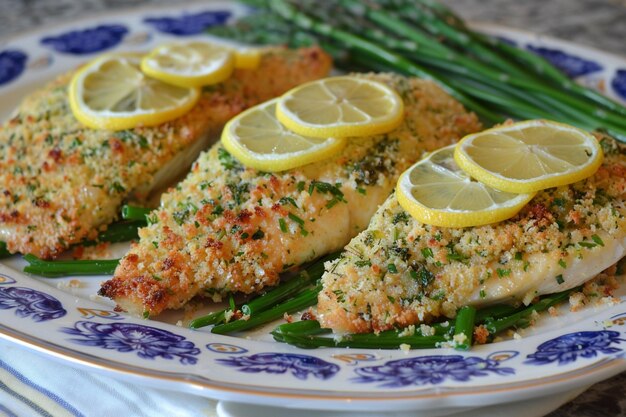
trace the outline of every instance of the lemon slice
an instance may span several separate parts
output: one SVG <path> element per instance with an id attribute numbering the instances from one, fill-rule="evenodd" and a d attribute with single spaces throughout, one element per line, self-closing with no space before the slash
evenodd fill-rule
<path id="1" fill-rule="evenodd" d="M 260 49 L 256 48 L 248 47 L 236 47 L 232 49 L 235 56 L 235 62 L 234 64 L 235 68 L 244 69 L 256 69 L 260 65 L 261 57 L 261 53 Z"/>
<path id="2" fill-rule="evenodd" d="M 275 112 L 276 105 L 279 99 L 274 99 L 247 110 L 229 121 L 222 132 L 221 140 L 225 148 L 234 156 L 246 166 L 260 170 L 272 172 L 283 171 L 328 158 L 341 150 L 346 145 L 346 139 L 340 138 L 321 139 L 301 136 L 288 130 L 276 119 Z"/>
<path id="3" fill-rule="evenodd" d="M 188 112 L 196 103 L 200 95 L 199 89 L 177 87 L 146 76 L 140 70 L 138 56 L 130 54 L 106 55 L 93 61 L 77 72 L 70 81 L 69 92 L 70 106 L 75 117 L 87 127 L 95 129 L 123 130 L 141 125 L 146 126 L 158 125 L 177 118 Z"/>
<path id="4" fill-rule="evenodd" d="M 459 166 L 473 177 L 482 182 L 500 190 L 517 193 L 526 193 L 577 182 L 594 174 L 602 163 L 603 155 L 600 145 L 593 135 L 571 126 L 546 120 L 532 120 L 498 127 L 467 136 L 458 143 L 455 153 L 455 159 Z"/>
<path id="5" fill-rule="evenodd" d="M 396 193 L 399 204 L 416 219 L 423 223 L 437 226 L 458 228 L 483 225 L 502 221 L 514 216 L 531 200 L 534 194 L 516 194 L 499 191 L 479 182 L 472 180 L 454 161 L 454 144 L 436 151 L 414 165 L 402 174 L 398 181 Z"/>
<path id="6" fill-rule="evenodd" d="M 350 76 L 342 76 L 323 79 L 308 83 L 293 89 L 282 96 L 277 107 L 277 119 L 291 130 L 302 135 L 325 138 L 332 137 L 367 136 L 388 132 L 400 125 L 404 116 L 404 107 L 402 99 L 394 90 L 379 82 Z"/>
<path id="7" fill-rule="evenodd" d="M 142 71 L 152 77 L 177 86 L 186 87 L 197 87 L 219 83 L 229 78 L 235 67 L 236 60 L 232 49 L 211 43 L 198 41 L 190 41 L 192 42 L 164 45 L 155 49 L 142 59 L 141 66 Z"/>

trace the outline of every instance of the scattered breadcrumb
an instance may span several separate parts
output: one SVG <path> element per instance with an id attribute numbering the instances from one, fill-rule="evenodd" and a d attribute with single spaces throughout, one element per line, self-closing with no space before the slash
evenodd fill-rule
<path id="1" fill-rule="evenodd" d="M 78 246 L 73 250 L 72 255 L 72 259 L 89 260 L 108 259 L 112 259 L 113 255 L 110 249 L 110 242 L 103 242 L 93 246 Z"/>
<path id="2" fill-rule="evenodd" d="M 80 280 L 76 279 L 72 279 L 68 281 L 62 281 L 57 284 L 57 288 L 62 290 L 75 289 L 82 288 L 86 286 L 85 283 Z"/>
<path id="3" fill-rule="evenodd" d="M 406 337 L 413 336 L 415 333 L 415 325 L 410 325 L 404 329 L 402 329 L 404 330 L 397 335 L 400 337 Z"/>
<path id="4" fill-rule="evenodd" d="M 474 328 L 474 343 L 477 344 L 483 344 L 487 343 L 489 334 L 489 332 L 485 326 L 483 325 L 479 325 Z"/>
<path id="5" fill-rule="evenodd" d="M 434 336 L 435 334 L 435 328 L 424 324 L 420 325 L 420 331 L 423 336 Z"/>
<path id="6" fill-rule="evenodd" d="M 225 320 L 224 320 L 227 324 L 230 320 L 233 316 L 234 316 L 235 312 L 229 309 L 227 311 L 226 309 L 224 316 Z"/>
<path id="7" fill-rule="evenodd" d="M 459 346 L 457 345 L 462 345 L 467 340 L 467 336 L 463 333 L 458 334 L 454 335 L 452 340 L 454 345 Z"/>
<path id="8" fill-rule="evenodd" d="M 587 303 L 587 297 L 581 292 L 575 292 L 570 295 L 569 299 L 570 307 L 570 311 L 574 312 L 578 311 L 584 307 Z"/>
<path id="9" fill-rule="evenodd" d="M 303 313 L 302 314 L 300 320 L 306 321 L 307 320 L 317 320 L 317 317 L 313 308 L 311 306 L 308 310 Z"/>

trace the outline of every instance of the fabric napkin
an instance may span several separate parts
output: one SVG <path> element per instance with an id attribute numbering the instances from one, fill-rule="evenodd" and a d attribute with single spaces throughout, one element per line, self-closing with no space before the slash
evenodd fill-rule
<path id="1" fill-rule="evenodd" d="M 78 369 L 18 345 L 0 339 L 0 417 L 161 417 L 216 416 L 216 402 L 202 397 L 139 386 L 124 382 L 82 369 Z"/>

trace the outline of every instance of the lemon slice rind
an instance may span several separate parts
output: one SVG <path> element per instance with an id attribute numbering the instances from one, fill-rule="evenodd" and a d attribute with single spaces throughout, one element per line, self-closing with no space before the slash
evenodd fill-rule
<path id="1" fill-rule="evenodd" d="M 222 132 L 221 140 L 224 147 L 229 152 L 243 164 L 248 167 L 263 171 L 276 172 L 288 170 L 329 158 L 342 150 L 345 146 L 347 141 L 342 138 L 330 138 L 322 140 L 318 138 L 308 138 L 289 131 L 275 119 L 275 109 L 278 99 L 274 99 L 249 109 L 229 121 Z M 303 149 L 292 150 L 299 147 Z"/>
<path id="2" fill-rule="evenodd" d="M 331 137 L 351 137 L 368 136 L 385 133 L 393 130 L 402 123 L 404 116 L 404 103 L 400 96 L 391 88 L 382 83 L 364 78 L 349 76 L 339 76 L 313 81 L 292 89 L 281 97 L 276 109 L 278 120 L 289 129 L 304 136 L 324 138 Z"/>
<path id="3" fill-rule="evenodd" d="M 434 152 L 411 167 L 400 176 L 396 190 L 396 196 L 399 203 L 409 214 L 421 223 L 442 227 L 459 228 L 486 225 L 506 220 L 514 216 L 534 197 L 534 193 L 524 194 L 514 194 L 499 191 L 471 179 L 455 164 L 453 158 L 454 144 Z"/>
<path id="4" fill-rule="evenodd" d="M 553 187 L 561 186 L 580 181 L 594 174 L 603 162 L 603 155 L 601 146 L 593 135 L 572 126 L 546 120 L 531 120 L 508 125 L 504 125 L 466 136 L 457 144 L 454 157 L 458 165 L 472 177 L 498 190 L 516 193 L 530 193 Z M 570 136 L 559 138 L 559 143 L 530 145 L 526 151 L 519 137 L 512 137 L 506 134 L 511 132 L 518 136 L 528 129 L 549 129 L 555 133 L 560 132 Z M 569 168 L 560 172 L 545 173 L 533 178 L 517 178 L 497 172 L 492 167 L 498 166 L 505 170 L 510 170 L 512 174 L 525 174 L 532 171 L 533 160 L 542 161 L 535 169 L 545 169 L 549 165 Z M 563 154 L 568 148 L 579 148 L 576 154 L 579 160 L 587 160 L 582 163 L 565 161 Z M 477 154 L 476 142 L 481 140 L 490 142 L 480 145 L 484 150 L 479 149 Z M 549 154 L 550 147 L 552 152 L 561 154 L 556 156 Z M 498 149 L 497 142 L 502 142 L 502 147 Z M 576 145 L 575 140 L 580 140 L 580 144 Z M 523 155 L 532 159 L 522 159 Z M 483 154 L 477 161 L 477 155 Z M 569 138 L 571 143 L 565 143 Z M 488 169 L 485 165 L 492 165 Z"/>
<path id="5" fill-rule="evenodd" d="M 234 66 L 237 69 L 248 69 L 252 70 L 258 68 L 260 64 L 261 60 L 261 51 L 259 48 L 247 47 L 232 47 L 235 59 Z"/>

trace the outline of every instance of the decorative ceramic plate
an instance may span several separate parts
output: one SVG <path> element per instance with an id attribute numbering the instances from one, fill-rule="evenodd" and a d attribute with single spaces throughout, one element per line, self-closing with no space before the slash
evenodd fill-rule
<path id="1" fill-rule="evenodd" d="M 626 370 L 623 357 L 626 346 L 626 307 L 621 304 L 603 307 L 589 307 L 578 313 L 563 312 L 557 317 L 544 316 L 537 325 L 516 339 L 475 347 L 469 353 L 443 349 L 403 351 L 399 350 L 332 349 L 304 350 L 271 341 L 266 328 L 242 337 L 219 336 L 174 325 L 178 317 L 166 316 L 158 321 L 133 318 L 113 311 L 112 305 L 94 295 L 103 277 L 49 280 L 22 274 L 23 260 L 15 256 L 0 263 L 0 334 L 5 338 L 65 361 L 137 383 L 226 400 L 312 409 L 399 410 L 421 409 L 440 414 L 446 409 L 458 409 L 535 398 L 579 388 Z M 203 30 L 211 25 L 222 24 L 247 12 L 245 8 L 226 2 L 208 2 L 191 5 L 103 16 L 34 32 L 4 41 L 0 48 L 0 114 L 6 119 L 21 97 L 60 74 L 104 51 L 146 50 L 162 42 L 191 37 L 204 37 Z M 577 45 L 492 26 L 476 25 L 478 29 L 504 38 L 542 55 L 575 78 L 617 99 L 626 100 L 626 60 Z M 117 245 L 111 249 L 121 255 L 127 246 Z M 626 288 L 616 295 L 626 300 Z"/>

